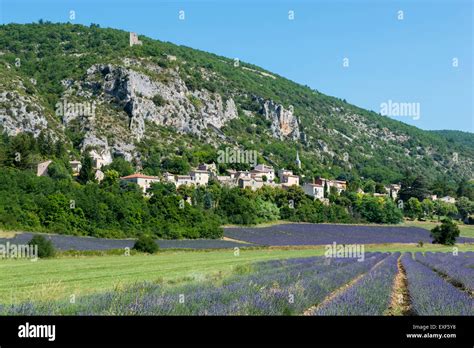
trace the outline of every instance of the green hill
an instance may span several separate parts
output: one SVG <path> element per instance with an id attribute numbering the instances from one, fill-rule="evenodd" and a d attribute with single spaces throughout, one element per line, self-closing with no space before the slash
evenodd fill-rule
<path id="1" fill-rule="evenodd" d="M 168 168 L 162 164 L 182 160 L 190 165 L 217 160 L 217 149 L 229 146 L 258 151 L 260 159 L 280 167 L 291 168 L 308 178 L 318 175 L 345 178 L 363 177 L 386 183 L 399 181 L 407 170 L 422 175 L 431 181 L 441 177 L 457 181 L 470 177 L 473 170 L 474 144 L 470 133 L 425 131 L 349 104 L 338 98 L 328 96 L 253 65 L 190 48 L 139 36 L 143 44 L 129 47 L 129 32 L 92 26 L 42 23 L 23 25 L 12 24 L 0 26 L 0 123 L 9 135 L 21 132 L 49 132 L 53 138 L 62 139 L 71 153 L 78 157 L 81 151 L 95 149 L 106 162 L 119 155 L 151 174 L 158 174 Z M 58 102 L 95 106 L 95 117 L 57 115 Z M 299 171 L 293 164 L 297 150 L 304 166 Z"/>

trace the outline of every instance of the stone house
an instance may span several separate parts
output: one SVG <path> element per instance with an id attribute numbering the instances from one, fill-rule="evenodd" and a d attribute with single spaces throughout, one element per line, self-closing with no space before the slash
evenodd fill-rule
<path id="1" fill-rule="evenodd" d="M 268 166 L 264 164 L 258 164 L 251 172 L 255 177 L 259 177 L 263 178 L 263 176 L 265 176 L 269 182 L 273 182 L 275 178 L 275 172 L 273 167 L 272 166 Z"/>
<path id="2" fill-rule="evenodd" d="M 160 180 L 158 177 L 154 176 L 150 176 L 138 173 L 137 173 L 123 177 L 120 178 L 121 180 L 137 184 L 142 189 L 145 194 L 147 190 L 151 185 L 151 183 L 155 182 L 159 182 Z"/>
<path id="3" fill-rule="evenodd" d="M 398 194 L 401 188 L 401 185 L 399 184 L 391 184 L 389 185 L 384 187 L 388 195 L 391 195 L 391 197 L 394 201 L 398 196 Z"/>
<path id="4" fill-rule="evenodd" d="M 256 190 L 262 187 L 263 187 L 264 183 L 262 178 L 258 177 L 240 177 L 238 180 L 238 184 L 239 188 L 245 189 L 245 188 L 249 187 L 253 190 Z"/>
<path id="5" fill-rule="evenodd" d="M 73 161 L 69 161 L 70 166 L 72 170 L 73 176 L 75 176 L 79 175 L 80 171 L 82 167 L 82 165 L 80 161 L 76 160 L 71 160 Z"/>
<path id="6" fill-rule="evenodd" d="M 324 198 L 324 186 L 321 185 L 316 183 L 306 183 L 303 185 L 303 189 L 305 193 L 306 194 L 320 200 Z"/>
<path id="7" fill-rule="evenodd" d="M 131 47 L 135 45 L 142 45 L 142 42 L 138 39 L 138 35 L 136 33 L 132 32 L 130 32 L 129 35 L 129 41 L 130 47 Z"/>
<path id="8" fill-rule="evenodd" d="M 201 165 L 200 163 L 197 169 L 203 171 L 209 172 L 211 176 L 217 175 L 217 168 L 215 163 L 208 164 L 202 163 Z"/>
<path id="9" fill-rule="evenodd" d="M 331 180 L 319 177 L 315 180 L 315 184 L 328 187 L 327 188 L 327 193 L 329 193 L 331 188 L 331 187 L 335 187 L 338 193 L 339 194 L 347 189 L 347 182 L 343 180 Z"/>
<path id="10" fill-rule="evenodd" d="M 192 179 L 194 184 L 198 186 L 204 186 L 208 184 L 210 176 L 210 172 L 209 172 L 205 170 L 194 170 L 190 172 L 190 176 Z"/>
<path id="11" fill-rule="evenodd" d="M 294 175 L 292 171 L 290 170 L 288 170 L 282 169 L 278 171 L 278 175 L 280 179 L 280 183 L 284 186 L 295 186 L 293 185 L 299 186 L 299 177 L 298 175 Z"/>
<path id="12" fill-rule="evenodd" d="M 444 197 L 437 199 L 440 201 L 447 203 L 455 204 L 456 203 L 456 199 L 454 197 L 448 196 L 444 196 Z"/>
<path id="13" fill-rule="evenodd" d="M 190 185 L 195 184 L 195 183 L 191 175 L 176 175 L 175 178 L 175 184 L 177 188 L 183 185 Z"/>

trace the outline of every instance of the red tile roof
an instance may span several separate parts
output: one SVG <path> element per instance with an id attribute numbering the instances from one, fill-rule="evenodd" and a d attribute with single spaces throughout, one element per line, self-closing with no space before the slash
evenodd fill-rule
<path id="1" fill-rule="evenodd" d="M 121 179 L 133 179 L 137 178 L 148 179 L 154 179 L 158 180 L 159 178 L 155 176 L 144 175 L 144 174 L 139 173 L 135 173 L 127 176 L 121 177 Z"/>

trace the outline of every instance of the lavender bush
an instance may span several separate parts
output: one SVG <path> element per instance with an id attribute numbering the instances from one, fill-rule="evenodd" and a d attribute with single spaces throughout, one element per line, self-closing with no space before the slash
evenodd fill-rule
<path id="1" fill-rule="evenodd" d="M 262 262 L 256 265 L 254 273 L 233 276 L 218 285 L 208 282 L 172 287 L 148 283 L 137 284 L 124 290 L 112 291 L 100 294 L 85 296 L 78 299 L 76 305 L 67 302 L 25 303 L 0 309 L 0 313 L 14 315 L 60 314 L 87 315 L 277 315 L 300 314 L 308 308 L 322 300 L 333 291 L 358 275 L 366 272 L 378 262 L 388 256 L 381 253 L 367 254 L 364 262 L 359 262 L 355 259 L 327 259 L 323 257 L 316 257 L 277 261 Z"/>
<path id="2" fill-rule="evenodd" d="M 402 257 L 402 262 L 407 274 L 408 289 L 412 303 L 412 309 L 419 315 L 474 315 L 473 300 L 467 293 L 461 291 L 441 278 L 440 276 L 426 266 L 414 260 L 410 253 L 405 253 Z"/>
<path id="3" fill-rule="evenodd" d="M 375 226 L 348 225 L 328 224 L 284 224 L 261 228 L 228 228 L 224 229 L 224 235 L 227 237 L 251 243 L 262 245 L 282 246 L 283 245 L 325 245 L 335 242 L 339 244 L 370 244 L 393 243 L 417 243 L 421 241 L 425 243 L 431 243 L 432 239 L 429 231 L 421 228 L 411 227 Z M 457 243 L 474 242 L 473 238 L 461 237 L 457 239 Z"/>
<path id="4" fill-rule="evenodd" d="M 457 283 L 471 292 L 474 292 L 474 258 L 466 256 L 464 253 L 459 253 L 458 255 L 438 253 L 427 253 L 424 255 L 420 253 L 416 253 L 416 260 L 422 263 L 430 268 L 447 276 L 454 282 Z"/>
<path id="5" fill-rule="evenodd" d="M 383 315 L 388 308 L 391 300 L 392 289 L 395 277 L 398 271 L 397 263 L 400 253 L 396 253 L 383 260 L 381 264 L 369 271 L 366 275 L 350 288 L 336 296 L 315 311 L 313 315 Z"/>

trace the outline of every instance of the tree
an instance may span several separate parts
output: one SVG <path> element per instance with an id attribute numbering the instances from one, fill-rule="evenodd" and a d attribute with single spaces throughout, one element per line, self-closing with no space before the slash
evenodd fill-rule
<path id="1" fill-rule="evenodd" d="M 403 219 L 403 213 L 389 197 L 385 202 L 384 209 L 384 220 L 381 222 L 386 223 L 393 224 L 400 223 Z"/>
<path id="2" fill-rule="evenodd" d="M 37 247 L 37 256 L 40 258 L 45 258 L 54 257 L 56 253 L 56 251 L 51 241 L 52 240 L 47 240 L 44 236 L 40 235 L 36 235 L 29 241 L 28 245 Z"/>
<path id="3" fill-rule="evenodd" d="M 425 179 L 423 176 L 418 176 L 413 179 L 413 178 L 409 176 L 404 178 L 402 182 L 402 186 L 399 192 L 400 199 L 406 202 L 411 198 L 414 197 L 421 201 L 429 196 L 429 191 L 428 191 Z"/>
<path id="4" fill-rule="evenodd" d="M 112 186 L 118 183 L 119 181 L 119 174 L 116 170 L 110 169 L 104 171 L 104 179 L 101 184 L 105 187 L 108 186 Z"/>
<path id="5" fill-rule="evenodd" d="M 459 237 L 460 231 L 457 225 L 450 219 L 443 219 L 441 226 L 437 226 L 431 230 L 431 236 L 433 239 L 433 243 L 447 245 L 454 245 L 457 237 Z"/>
<path id="6" fill-rule="evenodd" d="M 419 218 L 423 216 L 423 213 L 422 206 L 419 200 L 415 197 L 414 197 L 409 198 L 409 199 L 405 205 L 405 215 L 410 218 L 413 219 Z"/>
<path id="7" fill-rule="evenodd" d="M 161 182 L 154 182 L 153 184 L 152 182 L 148 191 L 152 196 L 152 201 L 154 197 L 159 197 L 172 195 L 176 195 L 177 191 L 176 192 L 176 187 L 173 183 Z"/>
<path id="8" fill-rule="evenodd" d="M 141 235 L 136 241 L 134 245 L 133 249 L 143 252 L 152 254 L 159 250 L 159 247 L 152 236 L 146 235 Z"/>
<path id="9" fill-rule="evenodd" d="M 57 180 L 66 179 L 71 179 L 71 175 L 69 171 L 64 164 L 60 161 L 53 161 L 48 167 L 48 175 L 52 178 Z"/>
<path id="10" fill-rule="evenodd" d="M 48 133 L 43 130 L 38 136 L 37 141 L 38 145 L 38 149 L 41 155 L 47 157 L 52 155 L 54 150 L 54 142 L 51 137 L 49 133 Z"/>
<path id="11" fill-rule="evenodd" d="M 218 213 L 225 219 L 231 223 L 248 225 L 257 223 L 257 217 L 256 212 L 255 203 L 243 196 L 243 190 L 236 188 L 223 191 L 220 204 L 218 209 Z"/>
<path id="12" fill-rule="evenodd" d="M 7 154 L 7 164 L 13 167 L 21 169 L 30 169 L 34 167 L 34 163 L 35 141 L 33 137 L 30 133 L 21 133 L 16 136 L 10 139 Z"/>
<path id="13" fill-rule="evenodd" d="M 458 212 L 457 208 L 456 208 L 455 204 L 448 203 L 437 200 L 436 202 L 435 200 L 435 210 L 438 216 L 438 221 L 441 216 L 447 216 L 451 217 L 455 216 Z"/>
<path id="14" fill-rule="evenodd" d="M 189 172 L 190 168 L 188 161 L 181 157 L 175 156 L 173 157 L 164 159 L 161 164 L 161 166 L 164 171 L 168 171 L 175 174 L 186 174 Z"/>
<path id="15" fill-rule="evenodd" d="M 376 183 L 375 186 L 375 192 L 380 194 L 384 194 L 387 193 L 384 185 L 380 183 Z"/>
<path id="16" fill-rule="evenodd" d="M 463 221 L 467 219 L 469 215 L 473 213 L 474 211 L 474 202 L 470 201 L 467 197 L 460 197 L 456 202 L 455 204 L 458 211 Z"/>
<path id="17" fill-rule="evenodd" d="M 118 156 L 113 159 L 112 163 L 111 163 L 103 169 L 105 170 L 110 169 L 114 170 L 118 172 L 119 176 L 124 176 L 131 175 L 134 171 L 132 165 L 122 157 Z"/>
<path id="18" fill-rule="evenodd" d="M 383 223 L 385 219 L 385 214 L 384 210 L 385 200 L 383 197 L 376 197 L 368 195 L 364 195 L 356 204 L 356 209 L 359 214 L 368 222 Z"/>
<path id="19" fill-rule="evenodd" d="M 470 201 L 474 201 L 474 181 L 469 181 L 465 179 L 459 183 L 459 185 L 457 191 L 457 196 L 460 197 L 467 197 Z"/>
<path id="20" fill-rule="evenodd" d="M 364 192 L 369 193 L 375 193 L 376 184 L 371 178 L 363 183 L 363 188 L 362 188 Z"/>
<path id="21" fill-rule="evenodd" d="M 93 161 L 91 156 L 87 153 L 86 153 L 82 161 L 82 166 L 78 177 L 78 181 L 83 184 L 85 184 L 89 181 L 94 181 L 95 179 L 95 175 L 93 167 Z"/>
<path id="22" fill-rule="evenodd" d="M 427 216 L 429 216 L 431 217 L 435 209 L 435 206 L 432 200 L 425 198 L 421 203 L 423 213 Z"/>
<path id="23" fill-rule="evenodd" d="M 280 210 L 275 204 L 271 202 L 265 201 L 259 197 L 256 201 L 256 213 L 260 222 L 273 221 L 278 220 L 280 217 Z"/>

